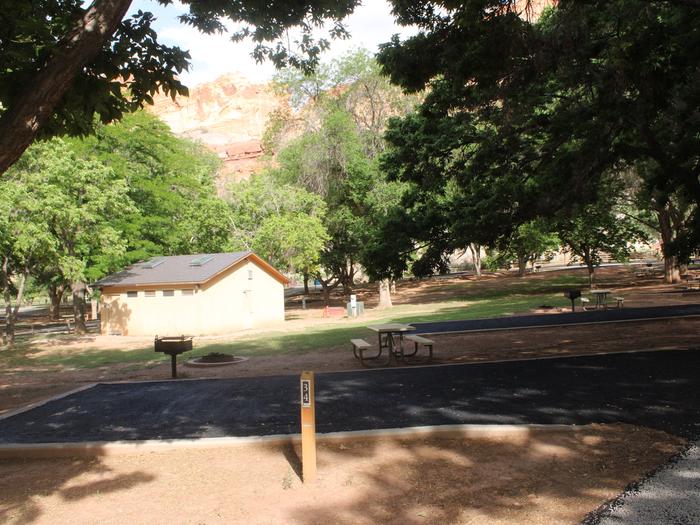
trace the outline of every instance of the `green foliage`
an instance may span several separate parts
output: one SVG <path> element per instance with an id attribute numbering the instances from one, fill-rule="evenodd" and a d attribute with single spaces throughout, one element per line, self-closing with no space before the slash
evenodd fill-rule
<path id="1" fill-rule="evenodd" d="M 321 251 L 328 236 L 323 222 L 326 212 L 326 205 L 320 197 L 297 186 L 280 182 L 269 175 L 256 175 L 248 180 L 230 186 L 228 199 L 231 210 L 231 222 L 233 230 L 233 243 L 238 248 L 254 251 L 274 265 L 291 273 L 299 272 L 309 274 L 316 270 Z"/>
<path id="2" fill-rule="evenodd" d="M 533 263 L 540 258 L 551 259 L 560 245 L 560 241 L 556 234 L 551 231 L 551 227 L 544 222 L 540 220 L 538 221 L 532 221 L 520 225 L 506 242 L 499 246 L 499 259 L 503 260 L 502 266 L 509 267 L 505 262 L 514 259 L 517 261 L 520 273 L 523 273 L 528 263 Z"/>
<path id="3" fill-rule="evenodd" d="M 188 67 L 189 54 L 181 49 L 160 44 L 152 27 L 154 15 L 140 11 L 123 20 L 119 28 L 102 49 L 95 49 L 97 55 L 80 73 L 42 130 L 43 135 L 66 133 L 83 134 L 92 130 L 95 113 L 102 122 L 109 122 L 152 101 L 152 96 L 157 88 L 168 94 L 188 94 L 176 76 Z M 65 53 L 66 36 L 75 28 L 88 6 L 80 0 L 58 0 L 50 2 L 16 2 L 12 0 L 0 0 L 0 39 L 2 43 L 0 55 L 0 116 L 18 102 L 26 89 L 32 89 L 31 82 L 37 71 L 42 68 L 50 57 Z"/>
<path id="4" fill-rule="evenodd" d="M 329 236 L 321 260 L 330 285 L 341 283 L 347 289 L 351 287 L 359 263 L 370 278 L 384 278 L 388 251 L 383 248 L 380 238 L 384 223 L 394 220 L 406 185 L 387 181 L 378 163 L 378 156 L 386 148 L 383 134 L 389 117 L 406 114 L 420 97 L 405 95 L 382 76 L 377 63 L 366 50 L 359 49 L 317 69 L 313 75 L 289 69 L 280 72 L 276 78 L 276 87 L 289 95 L 295 113 L 287 115 L 291 128 L 302 118 L 306 127 L 303 135 L 288 143 L 276 155 L 279 168 L 273 174 L 279 180 L 301 186 L 323 197 L 328 207 L 325 223 Z M 282 144 L 286 127 L 276 120 L 271 135 L 276 135 L 276 144 Z M 406 269 L 405 265 L 392 269 L 391 274 L 401 274 Z"/>
<path id="5" fill-rule="evenodd" d="M 323 128 L 329 115 L 336 113 L 348 114 L 355 127 L 366 156 L 374 158 L 386 148 L 383 133 L 390 117 L 408 114 L 420 99 L 420 95 L 407 95 L 399 88 L 390 84 L 386 76 L 382 75 L 378 63 L 366 49 L 356 49 L 327 64 L 321 64 L 311 73 L 292 68 L 281 70 L 276 76 L 273 84 L 278 92 L 288 95 L 294 113 L 281 116 L 292 126 L 305 125 L 305 131 L 316 132 Z M 281 120 L 274 119 L 268 137 L 277 139 L 268 142 L 274 150 L 286 130 Z"/>
<path id="6" fill-rule="evenodd" d="M 127 242 L 126 263 L 142 260 L 151 256 L 224 251 L 230 247 L 229 209 L 217 196 L 213 178 L 221 163 L 216 156 L 200 145 L 175 136 L 166 125 L 156 117 L 142 111 L 128 115 L 120 122 L 112 125 L 98 126 L 95 135 L 70 141 L 81 155 L 98 159 L 113 170 L 117 177 L 126 181 L 129 195 L 135 205 L 134 213 L 120 217 L 118 226 L 124 233 Z"/>
<path id="7" fill-rule="evenodd" d="M 328 237 L 321 256 L 321 263 L 328 274 L 347 287 L 352 286 L 357 264 L 363 260 L 363 255 L 381 218 L 398 203 L 403 185 L 386 182 L 378 169 L 376 160 L 368 157 L 362 137 L 350 114 L 343 110 L 335 110 L 325 115 L 320 129 L 315 132 L 308 132 L 292 143 L 278 155 L 279 168 L 272 175 L 280 181 L 300 186 L 322 197 L 328 208 L 324 222 Z"/>
<path id="8" fill-rule="evenodd" d="M 23 187 L 24 191 L 31 194 L 41 208 L 41 216 L 33 216 L 35 227 L 50 234 L 51 246 L 42 259 L 44 264 L 55 269 L 66 282 L 92 281 L 119 267 L 126 247 L 120 231 L 115 225 L 120 217 L 135 211 L 132 201 L 128 198 L 126 181 L 117 177 L 111 169 L 98 161 L 79 157 L 65 141 L 57 138 L 46 142 L 40 142 L 33 146 L 10 171 L 10 179 Z"/>
<path id="9" fill-rule="evenodd" d="M 640 240 L 646 240 L 645 232 L 638 222 L 620 212 L 621 191 L 618 185 L 610 181 L 606 181 L 599 193 L 599 197 L 597 201 L 586 206 L 578 215 L 560 221 L 557 229 L 562 240 L 571 253 L 581 259 L 587 266 L 591 274 L 602 261 L 602 254 L 610 254 L 615 260 L 622 261 L 629 259 L 633 242 Z"/>
<path id="10" fill-rule="evenodd" d="M 139 11 L 123 19 L 104 45 L 95 40 L 88 61 L 70 86 L 53 86 L 67 92 L 41 132 L 45 134 L 65 133 L 84 133 L 90 130 L 96 113 L 102 122 L 110 122 L 151 102 L 157 89 L 173 96 L 186 94 L 187 90 L 176 76 L 189 67 L 189 52 L 161 44 L 152 26 L 154 19 L 153 13 Z M 290 64 L 308 70 L 318 63 L 320 52 L 328 47 L 328 38 L 315 38 L 312 32 L 326 22 L 332 22 L 329 38 L 341 38 L 347 35 L 341 21 L 359 3 L 355 0 L 315 0 L 308 2 L 281 0 L 277 2 L 190 0 L 185 3 L 187 11 L 179 17 L 180 21 L 205 33 L 227 32 L 226 23 L 233 23 L 239 29 L 231 36 L 235 41 L 250 36 L 257 44 L 254 55 L 258 60 L 269 59 L 281 66 Z M 34 76 L 52 59 L 82 60 L 82 56 L 72 57 L 67 48 L 68 37 L 80 27 L 82 18 L 91 6 L 79 0 L 58 0 L 50 2 L 17 2 L 13 0 L 0 0 L 0 116 L 20 102 L 24 90 L 31 89 Z M 292 47 L 286 30 L 297 27 L 301 34 Z M 96 2 L 98 19 L 105 7 Z M 170 4 L 170 0 L 159 0 L 162 5 Z"/>
<path id="11" fill-rule="evenodd" d="M 53 249 L 54 241 L 44 219 L 44 204 L 39 196 L 32 188 L 16 177 L 11 177 L 0 182 L 0 253 L 7 264 L 3 271 L 7 273 L 8 278 L 27 269 L 33 268 Z"/>
<path id="12" fill-rule="evenodd" d="M 644 3 L 633 0 L 601 2 L 561 1 L 534 23 L 518 12 L 520 2 L 491 1 L 458 3 L 426 2 L 417 10 L 414 3 L 395 3 L 395 14 L 400 20 L 420 26 L 423 32 L 403 42 L 396 39 L 382 49 L 378 59 L 392 80 L 408 90 L 430 89 L 417 114 L 392 122 L 386 136 L 392 147 L 383 164 L 393 177 L 415 185 L 405 201 L 407 218 L 415 228 L 414 243 L 424 239 L 431 244 L 432 261 L 439 261 L 439 254 L 465 245 L 461 234 L 475 235 L 481 244 L 502 244 L 521 225 L 538 218 L 591 215 L 587 207 L 597 201 L 603 176 L 646 162 L 654 166 L 645 177 L 648 193 L 665 206 L 677 191 L 694 203 L 700 202 L 700 182 L 696 173 L 700 162 L 700 120 L 696 116 L 700 92 L 697 81 L 700 69 L 694 49 L 699 43 L 700 8 L 669 2 Z M 679 254 L 700 242 L 697 207 L 686 221 L 685 236 L 674 245 Z"/>

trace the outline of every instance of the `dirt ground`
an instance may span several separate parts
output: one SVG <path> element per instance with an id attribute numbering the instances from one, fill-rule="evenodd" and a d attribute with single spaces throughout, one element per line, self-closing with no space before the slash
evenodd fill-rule
<path id="1" fill-rule="evenodd" d="M 574 524 L 679 450 L 682 440 L 657 431 L 622 425 L 593 425 L 560 430 L 534 429 L 515 435 L 492 437 L 456 437 L 378 438 L 325 443 L 318 445 L 318 481 L 303 486 L 299 476 L 298 445 L 238 445 L 230 448 L 178 450 L 110 456 L 88 459 L 0 460 L 0 522 L 10 524 L 186 524 L 244 523 L 249 524 L 459 524 Z"/>

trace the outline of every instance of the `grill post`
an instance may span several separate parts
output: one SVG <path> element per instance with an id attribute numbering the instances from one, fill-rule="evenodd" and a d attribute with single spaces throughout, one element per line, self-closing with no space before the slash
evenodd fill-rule
<path id="1" fill-rule="evenodd" d="M 568 298 L 571 302 L 571 306 L 572 312 L 575 312 L 575 299 L 581 296 L 581 291 L 578 289 L 568 289 L 564 292 L 564 296 Z"/>

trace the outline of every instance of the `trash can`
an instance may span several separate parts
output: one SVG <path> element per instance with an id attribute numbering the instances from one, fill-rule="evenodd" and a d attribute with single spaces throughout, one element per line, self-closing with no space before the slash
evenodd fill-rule
<path id="1" fill-rule="evenodd" d="M 364 302 L 360 301 L 358 301 L 354 304 L 356 304 L 356 309 L 355 316 L 359 316 L 364 314 Z M 353 313 L 352 304 L 353 303 L 349 302 L 347 304 L 346 302 L 347 314 L 349 318 L 353 318 Z"/>

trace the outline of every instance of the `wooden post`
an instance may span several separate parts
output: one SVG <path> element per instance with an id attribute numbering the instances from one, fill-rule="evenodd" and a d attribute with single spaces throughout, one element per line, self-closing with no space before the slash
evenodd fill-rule
<path id="1" fill-rule="evenodd" d="M 316 447 L 315 424 L 315 412 L 314 373 L 309 371 L 304 371 L 301 375 L 301 423 L 302 445 L 302 477 L 304 483 L 313 482 L 316 478 Z"/>

